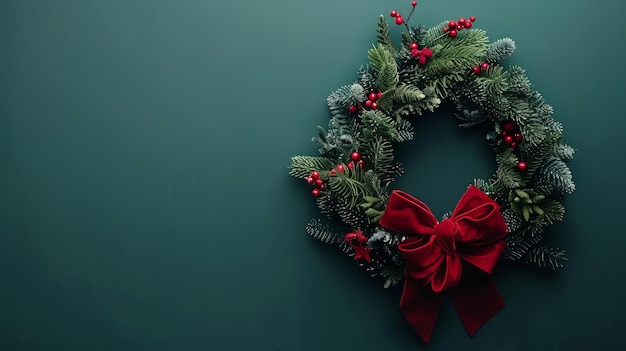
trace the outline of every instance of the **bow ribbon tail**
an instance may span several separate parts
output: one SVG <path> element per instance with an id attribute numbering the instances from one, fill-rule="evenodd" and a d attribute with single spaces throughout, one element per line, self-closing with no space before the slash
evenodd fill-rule
<path id="1" fill-rule="evenodd" d="M 469 335 L 472 336 L 504 307 L 505 303 L 497 288 L 492 276 L 467 265 L 464 265 L 464 276 L 461 280 L 460 284 L 450 290 L 450 297 L 461 321 Z"/>
<path id="2" fill-rule="evenodd" d="M 427 343 L 431 337 L 439 312 L 443 297 L 443 295 L 433 292 L 431 288 L 425 287 L 417 280 L 408 275 L 406 275 L 404 287 L 400 303 L 400 307 L 406 319 L 423 341 Z"/>

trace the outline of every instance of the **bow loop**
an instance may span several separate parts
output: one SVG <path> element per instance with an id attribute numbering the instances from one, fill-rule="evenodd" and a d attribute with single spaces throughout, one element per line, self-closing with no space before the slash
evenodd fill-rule
<path id="1" fill-rule="evenodd" d="M 504 237 L 508 234 L 508 228 L 500 212 L 499 205 L 476 187 L 470 186 L 455 208 L 451 217 L 439 223 L 430 210 L 424 203 L 408 194 L 400 191 L 393 191 L 379 224 L 390 230 L 402 233 L 409 237 L 397 245 L 404 260 L 407 274 L 403 293 L 400 305 L 407 319 L 426 343 L 429 339 L 437 317 L 442 292 L 450 289 L 452 299 L 466 329 L 472 335 L 505 305 L 489 275 L 505 247 Z M 475 273 L 469 278 L 462 279 L 462 273 L 466 269 L 488 277 L 475 280 Z M 464 268 L 466 262 L 471 265 Z"/>

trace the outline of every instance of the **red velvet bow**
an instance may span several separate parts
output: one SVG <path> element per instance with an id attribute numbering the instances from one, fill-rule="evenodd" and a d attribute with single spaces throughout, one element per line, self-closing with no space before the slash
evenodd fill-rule
<path id="1" fill-rule="evenodd" d="M 393 191 L 379 225 L 410 237 L 397 245 L 404 260 L 407 274 L 400 306 L 406 318 L 424 342 L 428 342 L 433 330 L 443 296 L 442 292 L 447 290 L 461 320 L 467 331 L 471 336 L 504 306 L 504 302 L 497 289 L 490 274 L 505 246 L 504 238 L 508 233 L 508 228 L 500 212 L 498 204 L 476 187 L 470 186 L 457 205 L 451 217 L 438 222 L 428 207 L 419 200 L 402 191 Z"/>

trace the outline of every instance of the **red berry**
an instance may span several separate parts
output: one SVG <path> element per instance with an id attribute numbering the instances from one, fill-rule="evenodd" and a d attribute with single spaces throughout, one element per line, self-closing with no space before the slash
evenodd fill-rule
<path id="1" fill-rule="evenodd" d="M 349 164 L 347 165 L 350 170 L 353 170 L 354 168 L 354 164 L 353 162 L 349 162 L 351 163 L 347 163 Z"/>
<path id="2" fill-rule="evenodd" d="M 451 30 L 454 29 L 456 29 L 457 25 L 457 23 L 453 20 L 452 20 L 448 22 L 448 25 Z"/>
<path id="3" fill-rule="evenodd" d="M 452 38 L 455 38 L 457 35 L 458 34 L 456 30 L 452 29 L 454 30 L 450 30 L 449 32 L 449 36 Z"/>
<path id="4" fill-rule="evenodd" d="M 501 134 L 504 138 L 507 134 L 508 135 L 507 131 L 504 131 L 504 129 L 501 133 Z"/>
<path id="5" fill-rule="evenodd" d="M 334 176 L 336 175 L 336 171 L 333 169 L 334 170 L 330 170 L 329 173 L 330 176 Z"/>
<path id="6" fill-rule="evenodd" d="M 373 92 L 371 93 L 370 93 L 368 97 L 369 97 L 369 100 L 374 101 L 377 99 L 377 94 Z"/>
<path id="7" fill-rule="evenodd" d="M 339 172 L 343 173 L 345 171 L 345 167 L 341 164 L 340 164 L 336 166 L 336 170 Z"/>
<path id="8" fill-rule="evenodd" d="M 512 136 L 508 135 L 507 134 L 504 138 L 505 143 L 506 143 L 510 145 L 514 141 Z"/>
<path id="9" fill-rule="evenodd" d="M 463 18 L 459 18 L 458 20 L 458 24 L 462 25 L 464 26 L 466 22 L 466 19 L 462 17 Z"/>
<path id="10" fill-rule="evenodd" d="M 523 171 L 527 169 L 527 163 L 523 161 L 519 161 L 517 165 L 518 169 Z"/>
<path id="11" fill-rule="evenodd" d="M 489 65 L 487 62 L 483 62 L 481 65 L 481 69 L 484 70 L 488 69 Z"/>
<path id="12" fill-rule="evenodd" d="M 314 184 L 315 180 L 311 177 L 307 177 L 306 179 L 307 183 L 308 183 L 312 185 Z"/>
<path id="13" fill-rule="evenodd" d="M 472 28 L 472 22 L 468 21 L 466 21 L 464 25 L 464 27 L 468 29 L 471 28 Z"/>
<path id="14" fill-rule="evenodd" d="M 402 17 L 398 16 L 397 15 L 395 22 L 398 25 L 400 25 L 404 23 L 404 21 Z"/>
<path id="15" fill-rule="evenodd" d="M 397 12 L 394 10 L 393 9 L 390 13 L 390 16 L 393 17 L 397 17 Z"/>
<path id="16" fill-rule="evenodd" d="M 414 7 L 418 6 L 417 5 L 417 2 L 416 1 L 412 1 L 411 5 Z"/>
<path id="17" fill-rule="evenodd" d="M 377 94 L 378 99 L 379 99 L 383 96 L 383 92 L 381 91 L 380 90 Z"/>
<path id="18" fill-rule="evenodd" d="M 443 30 L 444 33 L 446 33 L 450 30 L 449 29 L 448 27 L 444 27 Z"/>
<path id="19" fill-rule="evenodd" d="M 517 134 L 514 134 L 514 137 L 517 142 L 521 142 L 523 140 L 523 136 L 519 133 L 515 133 Z"/>
<path id="20" fill-rule="evenodd" d="M 318 178 L 318 179 L 315 180 L 315 185 L 320 186 L 324 183 L 323 180 Z"/>
<path id="21" fill-rule="evenodd" d="M 358 163 L 361 169 L 362 168 L 363 168 L 365 163 L 364 160 L 362 160 L 362 159 L 358 161 Z"/>
<path id="22" fill-rule="evenodd" d="M 366 100 L 365 102 L 365 106 L 369 108 L 371 107 L 372 103 L 372 101 L 370 100 Z"/>
<path id="23" fill-rule="evenodd" d="M 456 26 L 457 31 L 461 31 L 464 27 L 463 25 L 459 24 L 457 24 L 457 28 Z"/>
<path id="24" fill-rule="evenodd" d="M 418 44 L 416 42 L 412 42 L 409 47 L 411 48 L 409 49 L 418 49 Z"/>
<path id="25" fill-rule="evenodd" d="M 472 69 L 473 73 L 478 74 L 480 74 L 481 68 L 478 66 L 476 66 Z"/>
<path id="26" fill-rule="evenodd" d="M 507 121 L 503 123 L 502 126 L 503 129 L 508 132 L 512 132 L 514 131 L 516 127 L 514 122 L 510 121 Z"/>
<path id="27" fill-rule="evenodd" d="M 475 22 L 476 19 L 475 16 L 472 16 L 468 19 L 472 22 Z"/>
<path id="28" fill-rule="evenodd" d="M 325 189 L 325 185 L 323 184 L 322 183 L 319 187 L 320 190 L 324 190 Z"/>
<path id="29" fill-rule="evenodd" d="M 350 157 L 353 161 L 357 161 L 361 158 L 361 154 L 357 151 L 355 151 L 351 153 Z"/>
<path id="30" fill-rule="evenodd" d="M 313 171 L 312 173 L 311 171 L 310 177 L 314 179 L 318 179 L 320 177 L 320 173 L 317 171 Z"/>
<path id="31" fill-rule="evenodd" d="M 377 110 L 378 106 L 379 105 L 375 102 L 373 102 L 371 108 L 373 110 Z"/>
<path id="32" fill-rule="evenodd" d="M 411 52 L 411 56 L 413 57 L 417 57 L 419 54 L 419 50 L 417 49 L 413 49 Z"/>
<path id="33" fill-rule="evenodd" d="M 320 194 L 321 193 L 319 189 L 315 188 L 317 189 L 313 189 L 312 191 L 312 195 L 316 197 L 318 197 Z"/>
<path id="34" fill-rule="evenodd" d="M 357 107 L 353 105 L 352 104 L 349 108 L 349 112 L 352 113 L 353 113 L 357 112 Z"/>
<path id="35" fill-rule="evenodd" d="M 516 142 L 512 142 L 510 145 L 511 148 L 513 149 L 517 148 L 518 144 Z"/>

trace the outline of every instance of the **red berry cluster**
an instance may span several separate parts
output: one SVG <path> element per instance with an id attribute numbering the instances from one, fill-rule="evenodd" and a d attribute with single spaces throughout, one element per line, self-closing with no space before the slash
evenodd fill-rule
<path id="1" fill-rule="evenodd" d="M 358 164 L 360 168 L 363 168 L 364 164 L 365 166 L 365 161 L 362 159 L 361 154 L 357 151 L 355 151 L 350 154 L 351 162 L 348 163 L 348 168 L 353 169 L 356 162 Z"/>
<path id="2" fill-rule="evenodd" d="M 323 180 L 320 177 L 320 173 L 317 171 L 313 171 L 307 179 L 306 178 L 307 182 L 315 187 L 312 191 L 312 195 L 316 197 L 317 197 L 321 194 L 321 190 L 325 190 L 325 185 Z"/>
<path id="3" fill-rule="evenodd" d="M 443 32 L 448 34 L 451 38 L 455 38 L 462 29 L 468 29 L 472 28 L 473 23 L 476 19 L 473 15 L 468 19 L 461 17 L 456 21 L 452 20 L 448 22 L 448 26 L 443 28 Z"/>
<path id="4" fill-rule="evenodd" d="M 489 63 L 485 61 L 486 62 L 481 63 L 481 64 L 474 67 L 473 67 L 472 71 L 473 73 L 478 75 L 483 72 L 489 68 Z"/>
<path id="5" fill-rule="evenodd" d="M 395 10 L 393 10 L 390 12 L 390 16 L 394 18 L 395 18 L 395 22 L 397 25 L 401 25 L 404 24 L 404 20 L 402 17 L 402 15 Z"/>
<path id="6" fill-rule="evenodd" d="M 360 153 L 357 151 L 353 151 L 350 156 L 351 160 L 347 165 L 347 166 L 350 170 L 354 170 L 355 164 L 358 164 L 361 169 L 365 166 L 365 162 L 362 158 Z M 329 171 L 329 176 L 334 176 L 338 173 L 336 172 L 343 173 L 345 172 L 345 166 L 342 164 L 338 164 L 335 168 Z"/>
<path id="7" fill-rule="evenodd" d="M 411 56 L 418 59 L 420 64 L 426 64 L 428 58 L 432 57 L 432 52 L 429 48 L 425 47 L 420 50 L 418 47 L 418 43 L 417 42 L 413 42 L 408 46 L 411 50 Z"/>
<path id="8" fill-rule="evenodd" d="M 401 14 L 395 10 L 393 10 L 390 12 L 390 16 L 394 18 L 395 18 L 395 22 L 397 25 L 401 25 L 406 23 Z M 417 5 L 417 2 L 413 0 L 411 4 L 413 8 L 411 12 L 408 17 L 410 18 Z"/>
<path id="9" fill-rule="evenodd" d="M 506 121 L 501 124 L 502 131 L 501 133 L 504 143 L 514 150 L 518 147 L 519 143 L 523 141 L 523 137 L 520 131 L 519 127 L 515 122 L 511 121 Z M 527 170 L 527 163 L 523 161 L 519 161 L 517 164 L 517 168 L 522 171 Z"/>
<path id="10" fill-rule="evenodd" d="M 376 92 L 372 92 L 368 94 L 368 98 L 364 103 L 365 108 L 368 109 L 374 110 L 378 109 L 378 100 L 382 97 L 383 93 L 380 91 Z M 363 108 L 363 106 L 359 104 L 360 105 L 351 105 L 349 108 L 349 112 L 353 114 Z"/>

